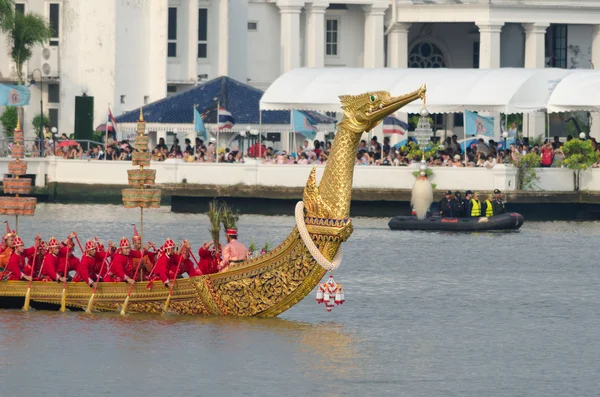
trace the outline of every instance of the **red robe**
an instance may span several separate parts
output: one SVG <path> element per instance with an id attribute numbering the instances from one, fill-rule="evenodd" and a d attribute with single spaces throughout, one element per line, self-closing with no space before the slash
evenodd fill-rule
<path id="1" fill-rule="evenodd" d="M 73 281 L 77 281 L 86 282 L 90 287 L 94 280 L 90 276 L 90 274 L 94 274 L 95 262 L 95 258 L 90 256 L 86 253 L 82 258 L 78 265 L 76 269 L 76 275 L 73 279 Z"/>
<path id="2" fill-rule="evenodd" d="M 73 255 L 73 247 L 69 248 L 65 246 L 61 246 L 59 249 L 59 255 L 58 253 L 59 262 L 56 268 L 56 272 L 61 276 L 65 276 L 65 264 L 67 264 L 67 272 L 66 270 L 67 276 L 70 271 L 76 270 L 80 262 L 78 258 Z M 67 263 L 67 252 L 68 250 L 69 257 Z"/>
<path id="3" fill-rule="evenodd" d="M 101 277 L 105 277 L 107 273 L 107 270 L 110 265 L 110 256 L 111 256 L 110 252 L 106 251 L 97 251 L 94 257 L 94 264 L 92 273 L 100 275 Z M 107 263 L 104 263 L 105 259 Z M 109 259 L 106 260 L 107 256 Z"/>
<path id="4" fill-rule="evenodd" d="M 214 247 L 209 250 L 201 247 L 198 252 L 200 258 L 199 263 L 199 267 L 198 269 L 201 274 L 210 274 L 218 272 L 218 266 L 220 261 L 220 257 L 215 253 Z"/>
<path id="5" fill-rule="evenodd" d="M 183 273 L 187 273 L 189 277 L 197 276 L 202 274 L 194 268 L 194 263 L 188 258 L 184 257 L 181 261 L 177 275 L 175 273 L 181 257 L 176 254 L 172 254 L 170 258 L 169 264 L 168 275 L 170 279 L 174 279 L 178 275 L 182 275 Z"/>
<path id="6" fill-rule="evenodd" d="M 154 274 L 155 275 L 159 277 L 164 284 L 168 281 L 168 275 L 167 277 L 170 261 L 170 256 L 164 253 L 158 257 L 155 267 Z"/>
<path id="7" fill-rule="evenodd" d="M 47 253 L 44 258 L 41 269 L 41 275 L 49 278 L 54 281 L 58 281 L 59 275 L 57 274 L 56 267 L 58 266 L 59 260 L 58 256 L 51 253 Z"/>
<path id="8" fill-rule="evenodd" d="M 11 280 L 18 280 L 22 279 L 25 275 L 29 276 L 29 273 L 31 273 L 31 268 L 27 269 L 30 272 L 26 274 L 23 272 L 25 269 L 25 256 L 29 253 L 36 249 L 32 247 L 27 249 L 21 254 L 17 253 L 16 251 L 12 253 L 8 261 L 7 268 L 6 272 L 9 274 L 8 279 Z"/>
<path id="9" fill-rule="evenodd" d="M 133 278 L 138 263 L 141 258 L 141 251 L 131 249 L 128 258 L 127 263 L 125 267 L 125 271 L 128 276 L 128 277 Z"/>
<path id="10" fill-rule="evenodd" d="M 130 275 L 128 274 L 132 267 L 131 260 L 134 257 L 138 258 L 141 257 L 140 251 L 131 250 L 130 255 L 126 256 L 119 252 L 115 254 L 110 264 L 110 268 L 109 273 L 107 276 L 107 281 L 119 282 L 125 281 L 125 277 L 126 273 L 129 278 L 133 278 L 133 274 Z"/>

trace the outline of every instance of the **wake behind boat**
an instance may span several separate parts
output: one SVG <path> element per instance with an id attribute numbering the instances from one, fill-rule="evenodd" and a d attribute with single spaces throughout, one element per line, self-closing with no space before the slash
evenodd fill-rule
<path id="1" fill-rule="evenodd" d="M 450 218 L 438 216 L 433 216 L 420 220 L 415 216 L 395 216 L 389 221 L 388 226 L 393 230 L 409 230 L 432 231 L 449 231 L 466 232 L 489 231 L 512 230 L 517 230 L 522 226 L 524 219 L 522 215 L 517 213 L 506 213 L 490 217 Z"/>

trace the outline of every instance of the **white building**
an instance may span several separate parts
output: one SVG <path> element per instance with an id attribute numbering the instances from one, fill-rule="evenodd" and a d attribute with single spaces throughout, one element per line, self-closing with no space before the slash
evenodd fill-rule
<path id="1" fill-rule="evenodd" d="M 225 75 L 265 90 L 282 73 L 297 67 L 347 66 L 352 67 L 439 67 L 462 68 L 534 67 L 591 68 L 600 65 L 600 0 L 394 0 L 303 1 L 299 0 L 17 0 L 18 8 L 48 16 L 56 31 L 55 37 L 45 46 L 36 49 L 25 70 L 28 76 L 37 68 L 44 74 L 43 106 L 61 132 L 71 133 L 74 120 L 74 97 L 84 93 L 95 98 L 94 125 L 104 123 L 109 103 L 115 116 L 189 87 L 203 80 Z M 2 82 L 14 80 L 16 74 L 3 36 L 0 41 L 0 75 Z M 25 124 L 26 132 L 33 135 L 30 119 L 39 113 L 39 88 L 32 86 L 32 97 Z M 532 128 L 539 132 L 544 126 L 543 120 L 531 118 Z"/>

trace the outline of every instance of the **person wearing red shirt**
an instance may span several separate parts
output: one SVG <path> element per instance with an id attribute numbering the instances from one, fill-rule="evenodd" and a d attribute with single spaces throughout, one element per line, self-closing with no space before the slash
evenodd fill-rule
<path id="1" fill-rule="evenodd" d="M 64 282 L 65 278 L 60 276 L 56 271 L 58 264 L 59 243 L 53 236 L 48 243 L 48 253 L 44 257 L 41 268 L 41 275 L 52 281 Z"/>
<path id="2" fill-rule="evenodd" d="M 175 278 L 186 272 L 190 278 L 202 274 L 194 267 L 194 263 L 190 259 L 191 246 L 187 240 L 182 247 L 179 254 L 173 254 L 170 259 L 169 267 L 169 278 Z M 176 276 L 175 272 L 178 271 L 177 270 L 179 264 L 179 270 Z M 183 258 L 180 256 L 183 255 Z"/>
<path id="3" fill-rule="evenodd" d="M 21 280 L 23 279 L 29 281 L 33 278 L 29 275 L 26 275 L 23 271 L 25 263 L 25 257 L 28 253 L 25 252 L 24 244 L 21 238 L 17 236 L 14 241 L 14 251 L 9 259 L 7 266 L 7 270 L 9 273 L 9 280 Z M 32 247 L 26 250 L 29 251 L 35 251 L 36 247 Z"/>
<path id="4" fill-rule="evenodd" d="M 107 281 L 118 282 L 124 281 L 134 285 L 135 281 L 126 273 L 126 268 L 130 267 L 129 262 L 130 262 L 131 246 L 127 238 L 123 237 L 120 242 L 119 247 L 112 260 L 110 266 L 107 277 Z"/>
<path id="5" fill-rule="evenodd" d="M 56 268 L 56 272 L 61 276 L 67 277 L 70 282 L 71 277 L 69 275 L 70 271 L 75 271 L 79 263 L 79 259 L 73 253 L 75 249 L 75 244 L 72 239 L 77 237 L 77 233 L 73 232 L 61 244 L 58 255 L 59 263 Z"/>
<path id="6" fill-rule="evenodd" d="M 97 277 L 94 273 L 95 267 L 95 261 L 96 249 L 97 245 L 91 240 L 87 240 L 85 247 L 85 253 L 82 257 L 76 269 L 76 274 L 72 281 L 81 282 L 86 282 L 93 289 L 96 285 L 97 281 Z"/>
<path id="7" fill-rule="evenodd" d="M 219 264 L 221 260 L 220 253 L 222 251 L 222 247 L 220 243 L 219 246 L 218 253 L 214 245 L 214 241 L 211 241 L 208 243 L 205 242 L 203 246 L 199 248 L 198 254 L 200 258 L 199 263 L 199 269 L 198 269 L 201 274 L 208 274 L 217 273 Z"/>
<path id="8" fill-rule="evenodd" d="M 549 167 L 552 165 L 554 150 L 552 145 L 550 141 L 546 140 L 541 150 L 541 166 L 544 167 Z"/>
<path id="9" fill-rule="evenodd" d="M 155 266 L 154 273 L 163 283 L 165 287 L 169 288 L 170 286 L 168 275 L 169 266 L 171 261 L 172 250 L 176 247 L 174 241 L 168 238 L 163 245 L 159 251 L 158 258 Z"/>
<path id="10" fill-rule="evenodd" d="M 257 157 L 264 158 L 266 155 L 266 147 L 257 142 L 248 149 L 248 154 L 250 157 L 257 158 Z"/>

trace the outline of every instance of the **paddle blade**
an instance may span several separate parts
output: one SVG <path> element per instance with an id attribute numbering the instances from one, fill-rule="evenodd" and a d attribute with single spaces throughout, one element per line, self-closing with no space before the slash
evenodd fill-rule
<path id="1" fill-rule="evenodd" d="M 92 311 L 93 306 L 93 302 L 95 295 L 95 293 L 94 292 L 91 296 L 86 309 L 86 313 L 91 313 Z"/>
<path id="2" fill-rule="evenodd" d="M 164 310 L 165 315 L 167 313 L 169 308 L 171 295 L 169 295 L 165 303 Z"/>
<path id="3" fill-rule="evenodd" d="M 66 290 L 67 289 L 63 288 L 61 299 L 61 305 L 60 312 L 65 312 L 66 310 Z"/>
<path id="4" fill-rule="evenodd" d="M 122 308 L 120 312 L 120 314 L 124 316 L 126 313 L 127 308 L 129 300 L 129 298 L 131 297 L 127 296 Z"/>
<path id="5" fill-rule="evenodd" d="M 27 290 L 25 298 L 25 302 L 23 307 L 22 309 L 23 311 L 27 311 L 29 310 L 30 302 L 30 294 L 31 290 L 30 286 Z"/>

